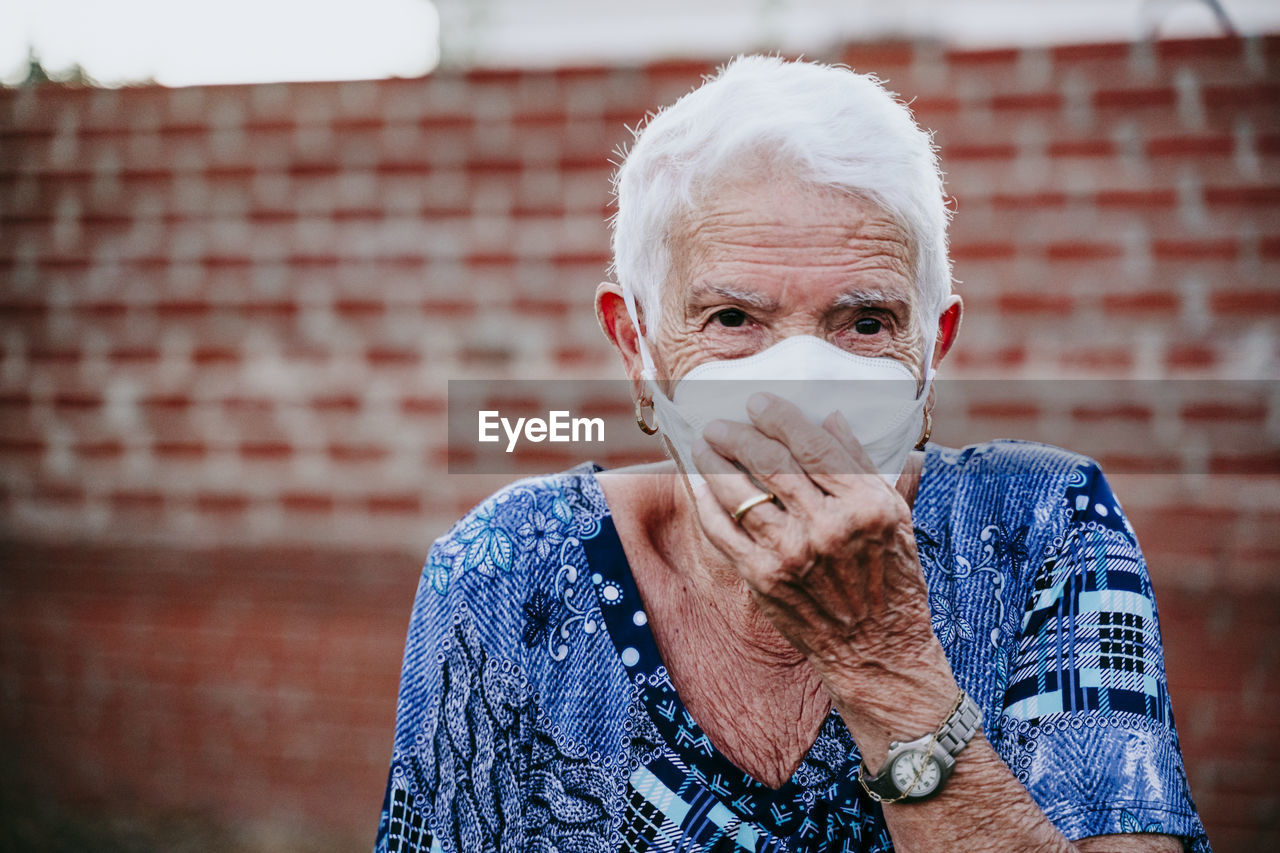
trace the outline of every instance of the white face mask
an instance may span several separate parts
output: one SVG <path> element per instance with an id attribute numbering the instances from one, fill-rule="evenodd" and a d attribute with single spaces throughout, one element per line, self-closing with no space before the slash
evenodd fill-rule
<path id="1" fill-rule="evenodd" d="M 695 367 L 677 383 L 669 399 L 657 383 L 655 366 L 639 327 L 634 295 L 625 287 L 623 293 L 631 320 L 637 331 L 644 379 L 651 392 L 657 425 L 672 446 L 692 487 L 704 481 L 692 460 L 692 446 L 710 421 L 718 418 L 750 424 L 745 402 L 755 392 L 766 391 L 793 402 L 812 423 L 820 425 L 832 412 L 840 411 L 877 470 L 891 484 L 895 483 L 923 429 L 924 409 L 933 375 L 932 353 L 937 331 L 936 323 L 927 327 L 925 338 L 926 367 L 924 385 L 917 390 L 916 378 L 904 363 L 889 357 L 870 358 L 853 354 L 812 335 L 793 335 L 762 351 L 743 358 L 706 362 Z"/>

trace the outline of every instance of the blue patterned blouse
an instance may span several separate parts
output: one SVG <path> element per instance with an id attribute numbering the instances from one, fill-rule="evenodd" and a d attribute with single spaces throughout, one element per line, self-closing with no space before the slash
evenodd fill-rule
<path id="1" fill-rule="evenodd" d="M 417 593 L 405 653 L 391 766 L 376 851 L 763 851 L 890 851 L 892 844 L 881 810 L 856 783 L 859 751 L 834 709 L 793 777 L 776 790 L 748 776 L 720 754 L 682 705 L 659 656 L 593 465 L 585 464 L 563 473 L 514 483 L 475 508 L 432 547 Z M 986 737 L 1052 822 L 1070 839 L 1109 833 L 1165 833 L 1183 837 L 1190 851 L 1210 850 L 1188 789 L 1170 707 L 1152 587 L 1135 536 L 1097 465 L 1087 458 L 1039 444 L 998 440 L 957 451 L 929 446 L 912 515 L 937 635 L 959 681 L 984 711 Z"/>

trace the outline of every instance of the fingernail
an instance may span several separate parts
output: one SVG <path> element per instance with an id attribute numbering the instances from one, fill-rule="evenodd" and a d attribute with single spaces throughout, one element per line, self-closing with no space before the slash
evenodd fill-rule
<path id="1" fill-rule="evenodd" d="M 770 401 L 768 396 L 762 392 L 756 392 L 749 397 L 746 404 L 749 414 L 753 415 L 758 415 L 768 406 Z"/>
<path id="2" fill-rule="evenodd" d="M 717 419 L 710 422 L 704 430 L 703 435 L 707 440 L 720 442 L 728 438 L 729 431 L 727 425 L 721 420 Z"/>

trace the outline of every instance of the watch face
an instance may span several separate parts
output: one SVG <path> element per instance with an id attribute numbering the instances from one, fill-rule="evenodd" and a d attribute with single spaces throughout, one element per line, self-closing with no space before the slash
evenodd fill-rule
<path id="1" fill-rule="evenodd" d="M 909 792 L 912 796 L 920 797 L 931 793 L 940 783 L 940 769 L 936 760 L 922 751 L 912 751 L 903 754 L 894 762 L 891 773 L 893 781 L 899 791 L 907 792 L 918 772 L 921 774 L 919 780 Z M 924 762 L 924 769 L 920 771 L 921 762 Z"/>

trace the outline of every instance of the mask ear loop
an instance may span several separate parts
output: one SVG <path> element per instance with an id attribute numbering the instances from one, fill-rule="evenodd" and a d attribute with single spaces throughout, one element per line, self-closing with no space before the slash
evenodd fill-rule
<path id="1" fill-rule="evenodd" d="M 937 343 L 938 325 L 936 320 L 931 324 L 926 324 L 924 335 L 925 341 L 923 381 L 921 389 L 917 399 L 921 399 L 927 396 L 936 372 L 933 363 L 934 350 Z"/>
<path id="2" fill-rule="evenodd" d="M 924 406 L 923 419 L 923 430 L 915 446 L 915 450 L 924 450 L 932 434 L 932 416 L 927 399 L 935 373 L 933 362 L 934 349 L 936 345 L 938 328 L 937 321 L 926 326 L 925 333 L 925 343 L 924 380 L 917 399 L 922 401 Z"/>
<path id="3" fill-rule="evenodd" d="M 639 324 L 634 293 L 630 288 L 623 285 L 623 296 L 630 320 L 636 332 L 638 349 L 642 360 L 642 379 L 651 386 L 656 376 L 656 369 Z M 651 399 L 647 404 L 642 398 L 635 401 L 635 418 L 638 428 L 647 435 L 653 435 L 659 432 L 659 428 L 646 422 L 643 411 L 646 405 L 652 406 Z"/>
<path id="4" fill-rule="evenodd" d="M 642 373 L 642 378 L 648 381 L 656 380 L 656 368 L 639 323 L 635 297 L 634 293 L 629 286 L 623 285 L 622 290 L 624 300 L 629 316 L 637 335 L 638 348 L 642 361 L 643 368 Z"/>

